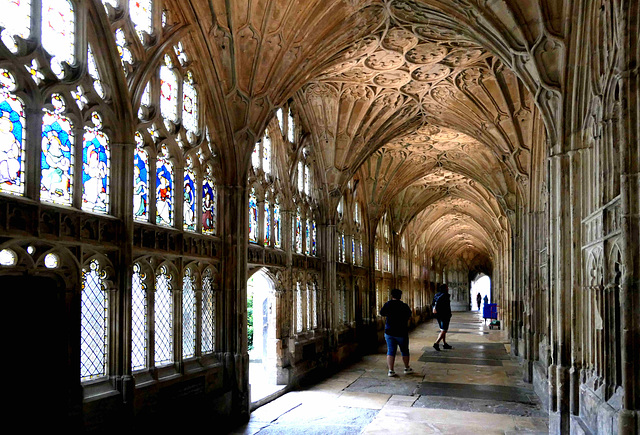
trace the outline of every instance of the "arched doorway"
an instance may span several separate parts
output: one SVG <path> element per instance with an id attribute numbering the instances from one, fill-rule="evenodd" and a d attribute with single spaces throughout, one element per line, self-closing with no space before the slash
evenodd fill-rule
<path id="1" fill-rule="evenodd" d="M 477 311 L 482 310 L 484 303 L 484 299 L 486 295 L 488 301 L 491 302 L 491 278 L 481 272 L 471 283 L 470 292 L 471 307 L 472 311 Z M 477 295 L 480 294 L 482 302 L 479 309 L 477 303 Z"/>
<path id="2" fill-rule="evenodd" d="M 249 278 L 247 284 L 247 338 L 250 363 L 249 371 L 250 399 L 252 406 L 260 405 L 262 401 L 281 390 L 285 386 L 278 386 L 276 380 L 276 351 L 275 347 L 276 329 L 276 320 L 274 290 L 274 283 L 264 269 L 260 269 Z"/>

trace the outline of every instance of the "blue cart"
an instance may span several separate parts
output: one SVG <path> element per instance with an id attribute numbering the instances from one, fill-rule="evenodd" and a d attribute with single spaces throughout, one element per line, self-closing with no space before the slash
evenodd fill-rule
<path id="1" fill-rule="evenodd" d="M 491 320 L 489 327 L 492 329 L 496 326 L 500 330 L 500 323 L 497 319 L 497 315 L 498 313 L 497 308 L 497 304 L 486 304 L 485 302 L 483 309 L 483 317 L 486 324 L 486 320 L 489 319 Z"/>

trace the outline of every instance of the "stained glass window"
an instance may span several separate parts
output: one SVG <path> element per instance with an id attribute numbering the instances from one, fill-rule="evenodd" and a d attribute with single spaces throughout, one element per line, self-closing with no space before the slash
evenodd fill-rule
<path id="1" fill-rule="evenodd" d="M 198 132 L 198 95 L 193 83 L 192 73 L 189 70 L 183 83 L 183 102 L 182 117 L 183 125 L 188 132 L 194 137 Z M 192 138 L 191 142 L 196 138 Z"/>
<path id="2" fill-rule="evenodd" d="M 340 261 L 344 263 L 346 262 L 346 248 L 345 235 L 344 231 L 342 231 L 340 237 L 340 245 L 341 249 L 340 250 L 341 256 Z"/>
<path id="3" fill-rule="evenodd" d="M 184 204 L 183 209 L 184 219 L 183 226 L 185 230 L 192 231 L 196 231 L 196 216 L 197 218 L 196 206 L 197 184 L 195 172 L 191 169 L 185 169 L 184 174 Z"/>
<path id="4" fill-rule="evenodd" d="M 183 314 L 182 319 L 183 326 L 182 331 L 183 345 L 183 358 L 190 358 L 195 356 L 196 346 L 196 319 L 197 315 L 196 308 L 195 283 L 195 277 L 192 276 L 190 269 L 185 269 L 183 280 L 182 305 L 182 310 Z"/>
<path id="5" fill-rule="evenodd" d="M 51 100 L 54 110 L 50 111 L 45 109 L 42 121 L 42 145 L 41 168 L 41 200 L 63 205 L 72 205 L 74 139 L 72 122 L 62 114 L 66 107 L 61 94 L 53 94 Z"/>
<path id="6" fill-rule="evenodd" d="M 317 328 L 317 295 L 317 284 L 314 282 L 312 285 L 312 308 L 311 306 L 312 314 L 312 328 L 315 329 Z"/>
<path id="7" fill-rule="evenodd" d="M 35 83 L 39 85 L 44 78 L 45 78 L 43 73 L 41 71 L 40 65 L 36 59 L 33 59 L 30 65 L 25 65 L 25 68 L 27 71 L 31 76 Z"/>
<path id="8" fill-rule="evenodd" d="M 159 366 L 171 363 L 173 360 L 173 298 L 171 282 L 172 278 L 168 271 L 166 266 L 161 266 L 156 276 L 155 305 L 155 365 Z"/>
<path id="9" fill-rule="evenodd" d="M 255 171 L 256 170 L 260 167 L 260 142 L 257 142 L 254 147 L 252 154 L 252 165 Z"/>
<path id="10" fill-rule="evenodd" d="M 302 193 L 304 188 L 304 165 L 302 161 L 301 160 L 298 164 L 298 192 Z"/>
<path id="11" fill-rule="evenodd" d="M 311 255 L 311 226 L 310 221 L 308 218 L 305 223 L 305 254 L 307 255 Z"/>
<path id="12" fill-rule="evenodd" d="M 303 332 L 303 318 L 302 289 L 301 283 L 297 281 L 296 298 L 296 332 Z"/>
<path id="13" fill-rule="evenodd" d="M 280 130 L 284 135 L 284 117 L 283 110 L 282 108 L 278 108 L 276 112 L 276 116 L 278 121 L 279 128 L 280 126 Z"/>
<path id="14" fill-rule="evenodd" d="M 296 215 L 295 230 L 295 249 L 297 253 L 302 253 L 302 225 L 300 209 L 298 207 Z"/>
<path id="15" fill-rule="evenodd" d="M 87 61 L 88 73 L 93 80 L 93 85 L 96 92 L 100 97 L 104 99 L 106 95 L 104 89 L 93 53 L 90 44 L 88 47 L 88 57 Z"/>
<path id="16" fill-rule="evenodd" d="M 214 338 L 215 324 L 215 300 L 213 291 L 212 274 L 210 270 L 206 270 L 203 277 L 202 286 L 202 323 L 201 346 L 201 353 L 205 354 L 213 352 L 215 342 Z"/>
<path id="17" fill-rule="evenodd" d="M 59 265 L 59 258 L 57 254 L 53 253 L 47 253 L 44 259 L 44 264 L 46 268 L 50 269 L 54 269 L 58 267 Z"/>
<path id="18" fill-rule="evenodd" d="M 281 245 L 281 221 L 280 206 L 277 198 L 274 205 L 273 220 L 273 227 L 275 242 L 275 247 L 280 249 Z"/>
<path id="19" fill-rule="evenodd" d="M 92 260 L 87 268 L 83 269 L 82 291 L 81 296 L 81 380 L 84 381 L 101 377 L 107 375 L 108 337 L 108 318 L 109 314 L 108 297 L 105 284 L 106 272 L 100 268 L 98 260 Z"/>
<path id="20" fill-rule="evenodd" d="M 359 256 L 358 255 L 359 262 L 358 262 L 361 267 L 363 264 L 363 244 L 362 240 L 359 240 L 358 244 Z"/>
<path id="21" fill-rule="evenodd" d="M 185 66 L 188 61 L 187 56 L 182 43 L 180 40 L 174 47 L 174 51 L 178 60 L 180 64 L 180 65 Z"/>
<path id="22" fill-rule="evenodd" d="M 174 218 L 174 170 L 173 165 L 169 159 L 169 154 L 166 145 L 162 145 L 161 154 L 157 159 L 156 170 L 156 223 L 168 226 L 173 226 Z"/>
<path id="23" fill-rule="evenodd" d="M 360 224 L 360 220 L 359 203 L 357 202 L 355 202 L 354 209 L 354 219 L 356 224 Z"/>
<path id="24" fill-rule="evenodd" d="M 115 31 L 115 38 L 116 44 L 121 62 L 124 69 L 125 73 L 127 72 L 127 67 L 125 64 L 133 65 L 133 56 L 130 50 L 129 50 L 125 35 L 123 30 L 120 28 Z"/>
<path id="25" fill-rule="evenodd" d="M 52 56 L 51 63 L 52 71 L 60 78 L 64 78 L 64 71 L 62 67 L 62 62 L 66 62 L 70 65 L 74 64 L 75 58 L 75 19 L 73 6 L 69 0 L 49 0 L 43 2 L 42 13 L 42 33 L 41 42 L 44 49 Z"/>
<path id="26" fill-rule="evenodd" d="M 5 266 L 13 266 L 17 264 L 17 256 L 15 252 L 13 250 L 9 249 L 4 249 L 0 251 L 0 265 Z"/>
<path id="27" fill-rule="evenodd" d="M 129 12 L 130 18 L 141 41 L 144 41 L 144 33 L 151 35 L 153 31 L 153 21 L 152 0 L 129 0 Z"/>
<path id="28" fill-rule="evenodd" d="M 161 17 L 161 21 L 162 27 L 166 27 L 168 20 L 168 14 L 166 10 L 163 10 L 162 13 Z"/>
<path id="29" fill-rule="evenodd" d="M 132 287 L 132 352 L 131 356 L 132 372 L 147 367 L 147 291 L 145 283 L 146 276 L 141 271 L 141 266 L 136 262 L 133 266 Z"/>
<path id="30" fill-rule="evenodd" d="M 216 234 L 216 188 L 213 180 L 208 174 L 203 181 L 203 193 L 202 230 L 204 234 Z"/>
<path id="31" fill-rule="evenodd" d="M 178 102 L 178 83 L 176 75 L 173 69 L 173 65 L 169 55 L 164 55 L 164 64 L 160 68 L 161 93 L 160 98 L 160 108 L 161 114 L 165 121 L 177 122 L 178 118 L 177 104 Z"/>
<path id="32" fill-rule="evenodd" d="M 29 38 L 31 29 L 31 0 L 2 0 L 0 3 L 0 8 L 3 12 L 0 15 L 0 26 L 4 28 L 1 33 L 1 40 L 12 53 L 17 53 L 18 47 L 13 37 L 18 36 L 24 39 Z"/>
<path id="33" fill-rule="evenodd" d="M 317 235 L 316 222 L 314 219 L 312 222 L 312 255 L 316 256 L 317 254 L 317 249 L 316 245 Z"/>
<path id="34" fill-rule="evenodd" d="M 89 211 L 100 213 L 107 213 L 109 205 L 110 146 L 108 137 L 102 131 L 102 121 L 100 116 L 95 111 L 92 115 L 93 127 L 85 127 L 83 146 L 83 170 L 82 174 L 83 190 L 83 195 L 82 210 Z"/>
<path id="35" fill-rule="evenodd" d="M 88 98 L 87 100 L 86 94 L 82 86 L 83 85 L 78 85 L 75 90 L 71 90 L 71 94 L 73 98 L 80 110 L 83 110 L 88 103 Z"/>
<path id="36" fill-rule="evenodd" d="M 14 77 L 8 70 L 0 69 L 0 192 L 5 192 L 20 195 L 24 194 L 25 142 L 25 128 L 26 120 L 23 102 L 11 92 L 16 89 L 16 83 Z"/>
<path id="37" fill-rule="evenodd" d="M 264 246 L 270 246 L 271 230 L 271 223 L 270 208 L 270 204 L 268 200 L 265 200 L 264 205 Z"/>
<path id="38" fill-rule="evenodd" d="M 351 241 L 351 263 L 356 264 L 356 255 L 355 244 L 355 240 L 352 236 Z"/>
<path id="39" fill-rule="evenodd" d="M 144 149 L 144 140 L 141 132 L 136 132 L 135 136 L 136 144 L 134 155 L 134 175 L 133 186 L 134 190 L 133 201 L 133 207 L 134 219 L 139 221 L 148 222 L 148 203 L 149 181 L 149 164 L 147 152 Z"/>
<path id="40" fill-rule="evenodd" d="M 252 188 L 249 198 L 249 241 L 258 243 L 258 210 L 256 193 L 254 188 Z"/>
<path id="41" fill-rule="evenodd" d="M 288 130 L 287 135 L 289 142 L 293 143 L 295 140 L 295 128 L 293 114 L 291 110 L 292 109 L 289 109 L 288 114 Z"/>
<path id="42" fill-rule="evenodd" d="M 262 144 L 263 146 L 263 171 L 267 174 L 271 174 L 271 140 L 267 132 L 263 138 Z"/>
<path id="43" fill-rule="evenodd" d="M 310 193 L 310 172 L 309 174 L 310 169 L 308 165 L 305 165 L 304 170 L 304 193 L 308 196 Z"/>
<path id="44" fill-rule="evenodd" d="M 151 105 L 150 82 L 148 82 L 143 91 L 140 102 L 140 106 L 138 112 L 138 118 L 142 120 L 147 118 L 148 114 L 148 109 Z"/>

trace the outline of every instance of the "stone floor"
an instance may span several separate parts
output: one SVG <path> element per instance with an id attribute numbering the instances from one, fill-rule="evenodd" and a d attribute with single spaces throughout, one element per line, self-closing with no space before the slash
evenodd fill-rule
<path id="1" fill-rule="evenodd" d="M 400 433 L 404 435 L 429 433 L 460 434 L 478 433 L 491 434 L 548 433 L 548 415 L 542 408 L 530 385 L 522 381 L 522 368 L 515 358 L 510 358 L 506 335 L 503 331 L 487 329 L 476 312 L 454 314 L 447 340 L 455 349 L 438 352 L 431 346 L 439 333 L 435 321 L 421 325 L 410 334 L 411 365 L 416 372 L 403 375 L 401 359 L 397 357 L 396 370 L 398 376 L 391 379 L 387 375 L 385 348 L 381 348 L 378 354 L 366 356 L 360 361 L 306 390 L 290 392 L 254 411 L 249 422 L 235 430 L 233 434 L 378 434 Z"/>

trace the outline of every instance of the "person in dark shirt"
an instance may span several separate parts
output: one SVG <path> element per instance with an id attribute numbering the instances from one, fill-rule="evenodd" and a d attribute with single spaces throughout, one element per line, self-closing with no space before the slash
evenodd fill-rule
<path id="1" fill-rule="evenodd" d="M 440 351 L 439 341 L 443 341 L 443 349 L 452 349 L 453 347 L 446 343 L 446 335 L 452 315 L 450 303 L 450 296 L 448 292 L 448 285 L 443 283 L 438 286 L 438 292 L 435 296 L 432 304 L 433 312 L 436 316 L 440 328 L 440 332 L 436 341 L 433 346 L 438 351 Z"/>
<path id="2" fill-rule="evenodd" d="M 398 345 L 399 346 L 405 368 L 404 369 L 405 374 L 413 372 L 413 370 L 410 366 L 409 341 L 408 334 L 408 322 L 411 316 L 411 309 L 407 304 L 401 301 L 402 293 L 401 289 L 391 289 L 391 296 L 392 299 L 385 303 L 380 311 L 380 315 L 386 317 L 385 332 L 384 334 L 388 349 L 387 354 L 388 376 L 391 377 L 396 376 L 394 369 L 395 357 Z"/>

